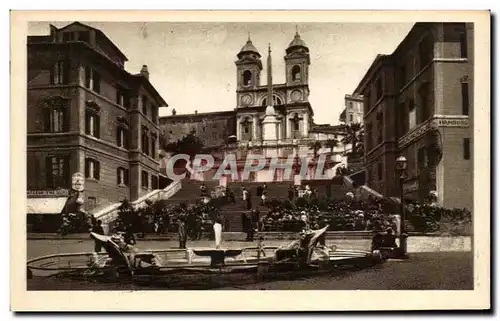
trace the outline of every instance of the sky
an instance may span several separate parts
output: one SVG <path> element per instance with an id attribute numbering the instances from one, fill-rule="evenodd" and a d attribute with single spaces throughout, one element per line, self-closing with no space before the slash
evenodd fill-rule
<path id="1" fill-rule="evenodd" d="M 284 61 L 285 49 L 292 40 L 297 30 L 309 49 L 311 63 L 309 71 L 310 102 L 314 112 L 314 122 L 320 124 L 339 124 L 338 118 L 344 107 L 344 96 L 353 92 L 375 58 L 377 54 L 391 54 L 412 27 L 411 23 L 229 23 L 206 22 L 202 23 L 182 22 L 81 22 L 102 30 L 128 58 L 124 68 L 131 73 L 138 73 L 144 64 L 148 66 L 151 82 L 170 107 L 160 109 L 160 116 L 171 115 L 173 107 L 180 114 L 233 110 L 236 106 L 236 55 L 247 41 L 249 33 L 252 41 L 262 56 L 264 68 L 261 75 L 261 86 L 267 83 L 266 70 L 267 48 L 271 43 L 273 80 L 275 84 L 285 82 L 285 65 Z M 30 35 L 40 35 L 49 34 L 49 23 L 61 28 L 70 22 L 30 22 L 28 30 Z"/>

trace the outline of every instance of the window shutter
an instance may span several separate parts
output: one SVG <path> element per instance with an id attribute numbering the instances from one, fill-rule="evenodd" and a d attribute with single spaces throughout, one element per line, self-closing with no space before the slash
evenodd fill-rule
<path id="1" fill-rule="evenodd" d="M 123 145 L 123 142 L 120 142 L 120 135 L 121 129 L 118 125 L 116 128 L 116 145 L 119 146 Z"/>
<path id="2" fill-rule="evenodd" d="M 85 87 L 88 88 L 90 87 L 91 71 L 91 69 L 89 67 L 85 67 Z"/>
<path id="3" fill-rule="evenodd" d="M 85 132 L 88 136 L 90 133 L 90 117 L 89 113 L 86 113 L 85 116 Z"/>
<path id="4" fill-rule="evenodd" d="M 99 73 L 95 72 L 94 72 L 93 91 L 100 93 L 100 82 L 101 78 Z"/>
<path id="5" fill-rule="evenodd" d="M 63 78 L 62 81 L 63 84 L 69 84 L 70 72 L 69 73 L 70 67 L 70 61 L 63 61 L 65 62 L 61 62 L 62 68 L 63 69 L 61 74 Z"/>
<path id="6" fill-rule="evenodd" d="M 468 138 L 464 138 L 463 141 L 463 145 L 464 151 L 463 149 L 464 155 L 465 156 L 463 156 L 465 160 L 469 160 L 470 158 L 470 139 Z"/>
<path id="7" fill-rule="evenodd" d="M 129 170 L 127 169 L 125 169 L 124 178 L 124 184 L 128 186 L 129 184 Z"/>
<path id="8" fill-rule="evenodd" d="M 465 82 L 461 84 L 462 94 L 462 114 L 465 115 L 469 115 L 469 100 L 468 83 Z"/>
<path id="9" fill-rule="evenodd" d="M 100 163 L 97 161 L 95 161 L 94 164 L 94 169 L 95 173 L 94 178 L 98 180 L 100 179 Z"/>
<path id="10" fill-rule="evenodd" d="M 48 188 L 52 188 L 53 186 L 52 166 L 52 157 L 46 157 L 45 161 L 46 181 L 46 187 Z"/>
<path id="11" fill-rule="evenodd" d="M 89 159 L 85 159 L 85 177 L 88 178 L 90 177 L 89 164 Z"/>
<path id="12" fill-rule="evenodd" d="M 129 149 L 130 136 L 130 132 L 129 130 L 125 130 L 123 137 L 124 135 L 124 147 L 127 149 Z"/>
<path id="13" fill-rule="evenodd" d="M 55 82 L 54 81 L 54 72 L 55 66 L 53 63 L 50 68 L 50 77 L 49 82 L 52 86 Z"/>
<path id="14" fill-rule="evenodd" d="M 120 178 L 121 169 L 119 166 L 116 171 L 116 184 L 119 185 L 121 183 Z"/>
<path id="15" fill-rule="evenodd" d="M 70 128 L 70 110 L 69 106 L 65 106 L 65 108 L 61 109 L 63 114 L 63 130 L 64 132 L 68 132 Z"/>
<path id="16" fill-rule="evenodd" d="M 44 116 L 44 132 L 51 132 L 50 124 L 51 120 L 51 109 L 47 108 L 44 108 L 43 112 Z"/>
<path id="17" fill-rule="evenodd" d="M 63 187 L 69 187 L 71 184 L 70 164 L 70 157 L 69 155 L 64 157 L 63 169 L 64 181 L 65 185 L 67 185 Z"/>
<path id="18" fill-rule="evenodd" d="M 95 132 L 95 136 L 96 138 L 100 138 L 100 116 L 96 115 L 95 117 L 94 115 L 95 121 L 94 127 Z"/>

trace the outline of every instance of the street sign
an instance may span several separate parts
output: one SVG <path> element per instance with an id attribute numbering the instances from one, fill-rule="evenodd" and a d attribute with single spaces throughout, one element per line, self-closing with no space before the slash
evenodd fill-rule
<path id="1" fill-rule="evenodd" d="M 84 191 L 85 187 L 85 179 L 84 174 L 78 172 L 72 175 L 72 189 L 76 191 L 80 192 Z"/>

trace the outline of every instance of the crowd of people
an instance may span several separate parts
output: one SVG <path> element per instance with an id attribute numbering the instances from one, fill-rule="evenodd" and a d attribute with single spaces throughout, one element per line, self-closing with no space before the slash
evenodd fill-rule
<path id="1" fill-rule="evenodd" d="M 314 199 L 298 201 L 294 203 L 288 201 L 282 202 L 277 201 L 270 204 L 269 212 L 260 219 L 260 230 L 267 231 L 300 232 L 304 227 L 305 223 L 309 229 L 319 229 L 328 225 L 330 230 L 337 231 L 382 230 L 395 225 L 394 217 L 387 214 L 384 210 L 383 201 L 375 199 L 371 199 L 367 201 L 356 200 L 351 195 L 347 195 L 344 199 L 318 201 L 318 199 Z"/>
<path id="2" fill-rule="evenodd" d="M 316 196 L 315 191 L 308 186 L 302 187 L 290 186 L 288 200 L 267 200 L 267 186 L 264 184 L 257 189 L 257 193 L 260 197 L 262 205 L 267 206 L 267 212 L 262 213 L 252 207 L 250 191 L 242 188 L 242 200 L 247 211 L 241 214 L 241 222 L 243 231 L 247 233 L 247 240 L 252 241 L 255 231 L 276 232 L 299 232 L 306 228 L 316 229 L 329 225 L 329 230 L 339 231 L 344 230 L 381 230 L 394 223 L 391 217 L 385 214 L 383 201 L 371 198 L 367 201 L 355 200 L 352 194 L 348 193 L 344 199 L 335 200 L 329 199 L 321 199 Z M 180 204 L 168 205 L 168 201 L 149 202 L 146 207 L 135 209 L 125 200 L 119 209 L 119 216 L 113 227 L 113 231 L 119 231 L 130 234 L 136 233 L 140 239 L 146 233 L 162 234 L 167 233 L 179 233 L 192 240 L 199 240 L 203 234 L 212 234 L 214 221 L 220 221 L 223 231 L 228 230 L 228 218 L 220 215 L 220 207 L 229 202 L 237 202 L 234 193 L 228 190 L 214 198 L 205 185 L 201 185 L 199 202 L 193 205 Z"/>

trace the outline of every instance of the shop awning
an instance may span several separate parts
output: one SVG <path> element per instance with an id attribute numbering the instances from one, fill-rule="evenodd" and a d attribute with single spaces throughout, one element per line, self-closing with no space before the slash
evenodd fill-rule
<path id="1" fill-rule="evenodd" d="M 59 197 L 55 198 L 27 198 L 27 214 L 60 214 L 67 200 L 67 197 Z"/>

